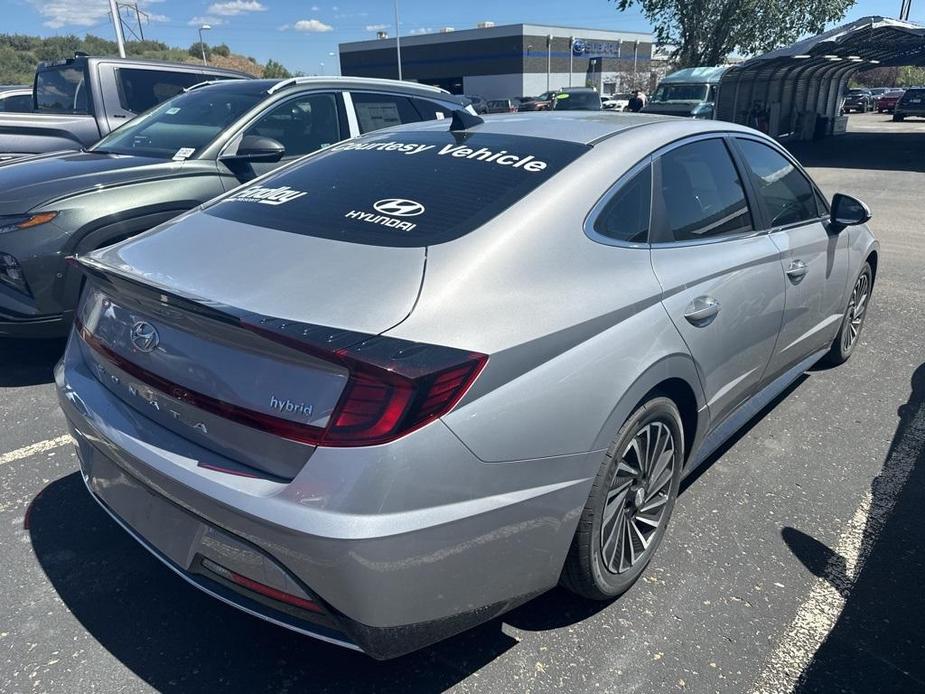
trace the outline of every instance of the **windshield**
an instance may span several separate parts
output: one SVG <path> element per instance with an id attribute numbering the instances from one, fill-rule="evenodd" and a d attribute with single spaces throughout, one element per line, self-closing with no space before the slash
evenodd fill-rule
<path id="1" fill-rule="evenodd" d="M 591 91 L 584 92 L 563 92 L 556 95 L 553 101 L 553 110 L 600 110 L 601 106 L 601 101 L 597 92 Z"/>
<path id="2" fill-rule="evenodd" d="M 97 143 L 91 150 L 109 153 L 164 158 L 186 159 L 194 156 L 217 137 L 221 132 L 264 98 L 262 94 L 229 92 L 219 87 L 205 87 L 174 97 L 121 127 Z"/>
<path id="3" fill-rule="evenodd" d="M 655 93 L 651 99 L 652 102 L 700 102 L 706 100 L 708 88 L 706 84 L 665 84 L 659 85 Z"/>
<path id="4" fill-rule="evenodd" d="M 86 83 L 86 73 L 82 66 L 68 65 L 40 69 L 36 74 L 35 87 L 36 104 L 38 112 L 86 114 L 90 112 L 89 101 L 89 93 Z"/>
<path id="5" fill-rule="evenodd" d="M 381 133 L 340 143 L 285 168 L 206 207 L 205 213 L 224 219 L 297 234 L 379 246 L 421 247 L 446 242 L 471 232 L 529 194 L 589 149 L 586 145 L 542 138 L 481 133 L 455 133 L 444 130 Z"/>

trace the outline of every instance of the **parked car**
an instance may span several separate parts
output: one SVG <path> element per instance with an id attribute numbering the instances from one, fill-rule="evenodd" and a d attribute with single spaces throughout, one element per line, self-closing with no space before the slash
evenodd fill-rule
<path id="1" fill-rule="evenodd" d="M 893 116 L 893 121 L 901 122 L 907 117 L 925 117 L 925 88 L 921 87 L 916 87 L 907 89 L 895 104 Z"/>
<path id="2" fill-rule="evenodd" d="M 891 90 L 880 95 L 877 99 L 876 103 L 877 111 L 880 113 L 890 113 L 894 111 L 896 104 L 902 96 L 905 91 L 901 89 L 896 90 Z"/>
<path id="3" fill-rule="evenodd" d="M 411 125 L 353 139 L 281 169 L 141 236 L 76 259 L 87 276 L 73 335 L 55 375 L 59 399 L 78 447 L 82 475 L 93 497 L 148 550 L 195 587 L 268 621 L 382 658 L 395 657 L 493 618 L 560 583 L 583 596 L 609 601 L 638 580 L 664 537 L 682 479 L 820 358 L 842 363 L 857 347 L 877 269 L 878 250 L 863 203 L 840 194 L 829 205 L 806 173 L 775 140 L 733 123 L 570 112 L 556 115 L 467 116 Z"/>
<path id="4" fill-rule="evenodd" d="M 0 87 L 0 113 L 27 113 L 33 110 L 32 88 L 27 86 L 8 86 L 6 87 Z"/>
<path id="5" fill-rule="evenodd" d="M 602 109 L 607 110 L 624 111 L 627 107 L 632 96 L 631 94 L 615 94 L 613 95 L 602 95 L 601 97 Z"/>
<path id="6" fill-rule="evenodd" d="M 870 90 L 858 88 L 849 90 L 846 96 L 842 109 L 844 113 L 856 112 L 865 113 L 873 109 L 875 105 L 875 100 Z"/>
<path id="7" fill-rule="evenodd" d="M 34 83 L 34 112 L 26 114 L 0 114 L 0 158 L 87 147 L 140 113 L 149 109 L 196 83 L 211 79 L 233 79 L 250 78 L 244 73 L 192 64 L 126 59 L 87 57 L 82 55 L 71 59 L 38 65 Z"/>
<path id="8" fill-rule="evenodd" d="M 490 114 L 507 113 L 517 112 L 520 101 L 516 98 L 509 98 L 505 99 L 498 99 L 488 100 L 487 105 L 486 113 Z"/>
<path id="9" fill-rule="evenodd" d="M 667 76 L 660 81 L 653 95 L 646 102 L 642 112 L 649 114 L 667 115 L 699 119 L 712 119 L 714 115 L 714 106 L 720 81 L 728 67 L 697 67 L 682 69 Z"/>
<path id="10" fill-rule="evenodd" d="M 526 97 L 519 106 L 518 111 L 526 112 L 550 110 L 552 105 L 552 98 L 556 92 L 552 90 L 543 93 L 535 97 Z"/>
<path id="11" fill-rule="evenodd" d="M 487 101 L 480 96 L 466 95 L 464 98 L 468 100 L 475 113 L 480 115 L 487 113 Z"/>
<path id="12" fill-rule="evenodd" d="M 588 87 L 575 87 L 571 88 L 564 88 L 556 92 L 552 99 L 552 110 L 559 111 L 572 111 L 576 110 L 585 111 L 598 111 L 602 109 L 602 105 L 600 97 L 598 93 L 595 89 Z"/>
<path id="13" fill-rule="evenodd" d="M 282 164 L 347 138 L 392 125 L 446 116 L 462 107 L 459 99 L 440 89 L 409 83 L 358 78 L 296 78 L 288 80 L 229 80 L 192 88 L 122 127 L 85 151 L 48 154 L 0 164 L 0 323 L 0 336 L 38 337 L 67 334 L 80 283 L 80 274 L 64 263 L 67 255 L 89 251 L 140 233 Z"/>

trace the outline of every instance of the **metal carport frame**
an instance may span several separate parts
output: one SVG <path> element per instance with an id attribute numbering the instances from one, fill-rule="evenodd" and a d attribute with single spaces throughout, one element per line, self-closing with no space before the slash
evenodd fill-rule
<path id="1" fill-rule="evenodd" d="M 832 134 L 849 79 L 855 72 L 877 66 L 925 65 L 925 27 L 905 21 L 871 15 L 824 33 L 756 57 L 729 68 L 722 76 L 717 97 L 716 118 L 758 127 L 776 138 L 807 139 Z"/>

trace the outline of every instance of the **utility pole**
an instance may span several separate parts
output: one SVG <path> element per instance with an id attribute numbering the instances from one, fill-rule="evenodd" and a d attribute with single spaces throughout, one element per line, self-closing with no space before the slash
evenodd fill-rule
<path id="1" fill-rule="evenodd" d="M 637 75 L 637 71 L 638 51 L 639 42 L 637 39 L 634 43 L 633 70 L 633 90 L 638 89 Z"/>
<path id="2" fill-rule="evenodd" d="M 400 30 L 399 7 L 399 0 L 394 0 L 395 23 L 396 29 L 396 50 L 398 74 L 398 79 L 402 81 L 402 67 L 400 43 Z"/>
<path id="3" fill-rule="evenodd" d="M 109 0 L 110 12 L 115 31 L 119 54 L 121 58 L 126 58 L 125 47 L 125 42 L 123 33 L 121 17 L 118 9 L 116 0 Z"/>
<path id="4" fill-rule="evenodd" d="M 899 15 L 899 19 L 904 21 L 908 21 L 910 16 L 912 0 L 902 0 L 901 8 Z"/>
<path id="5" fill-rule="evenodd" d="M 546 92 L 550 91 L 551 55 L 551 50 L 553 36 L 550 33 L 547 37 L 547 79 Z"/>
<path id="6" fill-rule="evenodd" d="M 138 6 L 137 1 L 133 5 L 135 12 L 139 30 L 140 37 L 141 41 L 144 41 L 141 13 Z"/>

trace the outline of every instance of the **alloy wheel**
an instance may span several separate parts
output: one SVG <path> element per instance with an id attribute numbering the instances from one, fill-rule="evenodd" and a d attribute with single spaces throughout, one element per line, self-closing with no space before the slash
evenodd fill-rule
<path id="1" fill-rule="evenodd" d="M 870 275 L 864 271 L 858 278 L 852 291 L 847 311 L 845 329 L 842 335 L 842 346 L 844 353 L 851 351 L 858 339 L 866 312 L 868 300 L 870 295 Z"/>
<path id="2" fill-rule="evenodd" d="M 671 429 L 663 422 L 657 420 L 648 423 L 638 431 L 622 453 L 606 498 L 600 532 L 601 554 L 604 564 L 611 573 L 622 574 L 647 557 L 653 547 L 653 539 L 665 520 L 665 512 L 670 496 L 676 457 L 676 446 Z"/>

